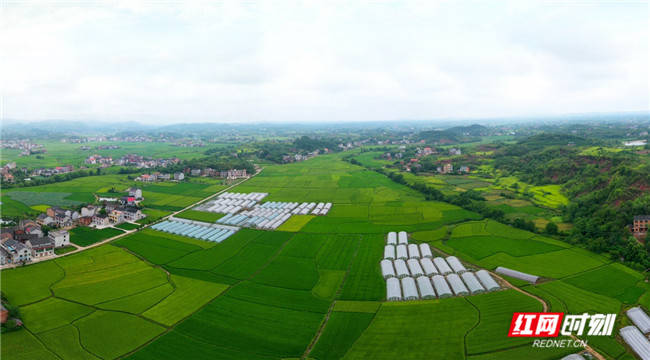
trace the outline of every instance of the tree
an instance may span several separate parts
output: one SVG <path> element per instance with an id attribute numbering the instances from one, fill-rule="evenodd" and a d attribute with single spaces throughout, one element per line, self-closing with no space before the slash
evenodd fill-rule
<path id="1" fill-rule="evenodd" d="M 548 224 L 547 222 L 545 229 L 546 233 L 553 235 L 557 234 L 558 232 L 558 227 L 555 223 L 551 222 L 549 222 Z"/>

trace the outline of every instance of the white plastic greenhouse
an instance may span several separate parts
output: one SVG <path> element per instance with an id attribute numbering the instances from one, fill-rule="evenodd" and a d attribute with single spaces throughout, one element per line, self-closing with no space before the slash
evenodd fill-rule
<path id="1" fill-rule="evenodd" d="M 634 326 L 627 326 L 619 330 L 620 334 L 623 339 L 642 360 L 650 360 L 650 342 L 643 334 L 639 329 Z"/>
<path id="2" fill-rule="evenodd" d="M 533 284 L 537 282 L 539 278 L 539 277 L 507 268 L 503 267 L 497 267 L 495 270 L 496 273 L 508 276 L 522 280 L 527 281 Z"/>
<path id="3" fill-rule="evenodd" d="M 400 231 L 398 234 L 398 243 L 401 244 L 408 244 L 408 237 L 406 232 L 404 231 Z"/>
<path id="4" fill-rule="evenodd" d="M 398 278 L 402 278 L 410 275 L 408 268 L 405 261 L 400 259 L 394 261 L 394 265 L 396 272 Z"/>
<path id="5" fill-rule="evenodd" d="M 404 260 L 408 259 L 407 246 L 403 244 L 399 245 L 397 245 L 396 250 L 396 258 L 400 259 L 404 259 Z"/>
<path id="6" fill-rule="evenodd" d="M 428 277 L 424 276 L 419 276 L 416 280 L 420 294 L 422 299 L 435 299 L 435 294 L 431 281 Z"/>
<path id="7" fill-rule="evenodd" d="M 409 259 L 418 259 L 420 258 L 420 254 L 418 245 L 416 244 L 409 244 L 408 247 L 408 251 Z"/>
<path id="8" fill-rule="evenodd" d="M 404 298 L 404 300 L 415 300 L 419 299 L 419 295 L 417 289 L 414 279 L 411 277 L 406 277 L 401 279 L 401 284 L 403 292 Z"/>
<path id="9" fill-rule="evenodd" d="M 392 261 L 388 260 L 382 260 L 380 264 L 382 271 L 382 276 L 386 279 L 392 277 L 396 277 L 396 275 L 395 270 L 394 270 Z"/>
<path id="10" fill-rule="evenodd" d="M 393 260 L 396 258 L 395 255 L 395 246 L 393 245 L 387 245 L 385 246 L 384 255 L 384 259 L 388 259 Z"/>
<path id="11" fill-rule="evenodd" d="M 457 257 L 453 256 L 449 256 L 445 259 L 454 272 L 458 274 L 461 274 L 467 271 L 467 270 L 462 264 Z"/>
<path id="12" fill-rule="evenodd" d="M 478 280 L 474 273 L 470 272 L 464 272 L 461 276 L 462 279 L 466 285 L 469 290 L 471 294 L 479 294 L 485 292 L 485 289 Z"/>
<path id="13" fill-rule="evenodd" d="M 436 275 L 432 277 L 432 282 L 435 289 L 435 291 L 438 295 L 439 298 L 445 298 L 453 296 L 453 294 L 447 282 L 444 277 L 440 275 Z"/>
<path id="14" fill-rule="evenodd" d="M 411 274 L 411 276 L 416 277 L 424 275 L 424 273 L 421 266 L 420 265 L 419 261 L 416 259 L 408 259 L 407 264 Z"/>
<path id="15" fill-rule="evenodd" d="M 432 254 L 429 244 L 425 243 L 421 243 L 419 246 L 420 250 L 420 253 L 421 257 L 426 258 L 431 258 L 433 257 Z"/>
<path id="16" fill-rule="evenodd" d="M 398 301 L 402 300 L 402 296 L 401 292 L 400 281 L 396 278 L 388 278 L 386 281 L 387 296 L 387 300 L 390 301 Z"/>
<path id="17" fill-rule="evenodd" d="M 457 274 L 453 273 L 446 276 L 446 280 L 450 285 L 455 295 L 462 296 L 464 296 L 469 295 L 469 291 L 461 279 Z"/>
<path id="18" fill-rule="evenodd" d="M 442 275 L 446 275 L 451 273 L 453 272 L 452 270 L 447 263 L 444 258 L 440 257 L 437 257 L 433 259 L 434 264 L 438 270 Z"/>
<path id="19" fill-rule="evenodd" d="M 389 232 L 387 238 L 387 244 L 396 245 L 397 245 L 397 236 L 396 232 Z"/>
<path id="20" fill-rule="evenodd" d="M 475 273 L 475 274 L 481 283 L 486 289 L 488 291 L 494 291 L 500 289 L 500 287 L 496 281 L 491 276 L 488 271 L 484 270 L 480 270 Z"/>
<path id="21" fill-rule="evenodd" d="M 421 258 L 420 261 L 423 270 L 426 276 L 431 276 L 439 274 L 438 270 L 435 267 L 431 259 L 429 258 Z"/>
<path id="22" fill-rule="evenodd" d="M 631 321 L 637 326 L 642 333 L 646 334 L 650 332 L 650 317 L 639 307 L 633 307 L 626 312 Z"/>

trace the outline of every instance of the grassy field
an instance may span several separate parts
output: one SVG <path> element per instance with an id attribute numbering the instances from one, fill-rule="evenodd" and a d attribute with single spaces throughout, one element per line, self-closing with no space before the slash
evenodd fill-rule
<path id="1" fill-rule="evenodd" d="M 123 231 L 111 228 L 97 229 L 86 227 L 76 227 L 70 231 L 70 241 L 75 244 L 79 246 L 88 246 L 109 238 L 125 233 Z"/>
<path id="2" fill-rule="evenodd" d="M 530 340 L 511 339 L 505 336 L 513 311 L 541 311 L 541 302 L 511 290 L 467 297 L 398 303 L 385 302 L 385 284 L 379 269 L 387 231 L 409 231 L 411 242 L 425 242 L 460 257 L 465 262 L 490 269 L 504 266 L 545 277 L 545 283 L 523 287 L 548 302 L 554 311 L 619 313 L 626 306 L 649 300 L 641 274 L 600 256 L 565 243 L 481 218 L 477 215 L 449 204 L 426 200 L 418 193 L 379 174 L 341 161 L 338 154 L 285 165 L 268 165 L 261 174 L 232 190 L 269 192 L 268 201 L 325 201 L 334 203 L 329 215 L 300 217 L 275 232 L 244 229 L 218 244 L 147 229 L 126 236 L 114 242 L 55 260 L 2 272 L 2 290 L 12 304 L 20 305 L 27 330 L 2 336 L 3 359 L 9 350 L 28 346 L 36 358 L 117 358 L 138 349 L 129 359 L 284 359 L 305 357 L 315 359 L 392 359 L 396 358 L 493 359 L 556 359 L 567 354 L 566 350 L 535 351 L 527 344 Z M 144 188 L 151 216 L 161 216 L 189 201 L 211 195 L 222 185 L 208 182 L 183 185 L 151 184 Z M 602 354 L 619 359 L 626 349 L 614 338 L 588 339 Z M 484 184 L 457 178 L 454 187 L 472 187 Z M 502 205 L 526 210 L 528 203 L 504 201 Z M 62 188 L 46 192 L 75 192 Z M 92 187 L 80 184 L 79 193 Z"/>
<path id="3" fill-rule="evenodd" d="M 139 228 L 139 225 L 134 224 L 125 222 L 115 226 L 116 227 L 125 230 L 131 230 Z"/>

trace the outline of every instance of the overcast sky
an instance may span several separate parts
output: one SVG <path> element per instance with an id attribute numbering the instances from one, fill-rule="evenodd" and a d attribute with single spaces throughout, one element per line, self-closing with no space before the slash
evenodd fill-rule
<path id="1" fill-rule="evenodd" d="M 0 33 L 1 79 L 4 119 L 35 120 L 49 119 L 138 121 L 148 123 L 185 122 L 273 122 L 354 121 L 512 116 L 649 110 L 650 106 L 649 79 L 649 10 L 647 1 L 401 1 L 306 1 L 210 2 L 140 1 L 85 2 L 82 7 L 71 1 L 4 1 Z"/>

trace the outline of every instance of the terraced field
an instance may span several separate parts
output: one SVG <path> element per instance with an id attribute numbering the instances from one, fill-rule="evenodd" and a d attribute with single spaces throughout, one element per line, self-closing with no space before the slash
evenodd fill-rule
<path id="1" fill-rule="evenodd" d="M 336 156 L 321 156 L 308 161 L 280 166 L 269 166 L 260 174 L 232 191 L 269 191 L 269 201 L 331 201 L 335 205 L 327 216 L 306 217 L 274 232 L 245 229 L 217 244 L 146 229 L 106 245 L 59 259 L 2 272 L 2 291 L 13 304 L 20 305 L 27 330 L 2 335 L 2 359 L 19 359 L 17 349 L 30 348 L 21 354 L 43 358 L 114 358 L 124 356 L 130 359 L 284 359 L 288 358 L 349 359 L 439 358 L 444 359 L 556 359 L 574 351 L 569 349 L 533 351 L 528 340 L 506 337 L 513 311 L 541 311 L 542 303 L 513 289 L 467 297 L 398 303 L 385 302 L 385 286 L 378 264 L 382 256 L 386 231 L 407 230 L 414 242 L 428 242 L 435 250 L 454 254 L 470 266 L 490 269 L 505 266 L 545 277 L 539 285 L 525 285 L 523 289 L 543 299 L 555 311 L 621 312 L 623 306 L 648 301 L 643 275 L 600 256 L 559 241 L 483 219 L 473 213 L 445 203 L 425 201 L 421 195 L 374 172 L 343 162 Z M 608 357 L 619 358 L 626 350 L 615 338 L 589 339 L 591 345 Z M 155 187 L 148 190 L 160 194 L 174 190 Z M 601 282 L 615 282 L 616 286 L 603 286 Z"/>

